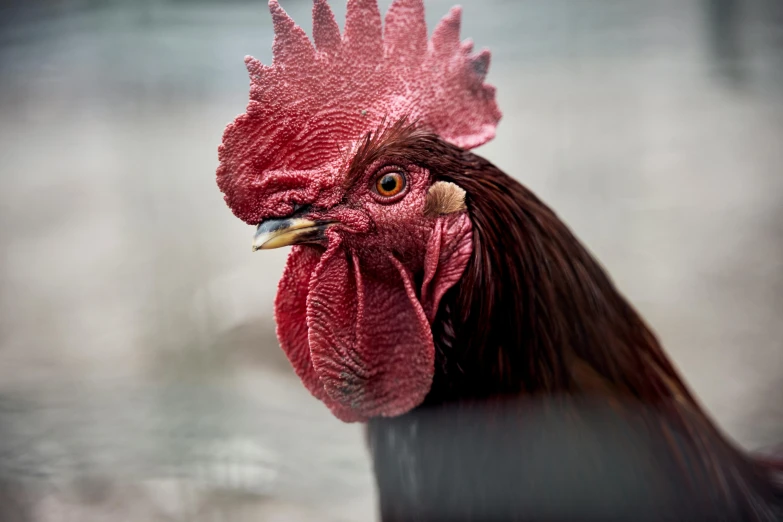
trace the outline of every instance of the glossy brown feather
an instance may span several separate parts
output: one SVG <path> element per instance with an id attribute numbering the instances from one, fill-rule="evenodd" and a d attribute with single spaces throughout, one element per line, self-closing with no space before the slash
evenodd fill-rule
<path id="1" fill-rule="evenodd" d="M 402 122 L 388 132 L 366 138 L 350 169 L 355 172 L 380 157 L 402 157 L 429 170 L 434 181 L 453 182 L 467 192 L 466 200 L 473 227 L 474 253 L 460 282 L 445 295 L 433 326 L 436 348 L 436 372 L 432 388 L 420 410 L 397 419 L 372 421 L 368 427 L 381 489 L 384 520 L 435 520 L 434 514 L 408 518 L 399 511 L 406 502 L 390 501 L 388 491 L 406 482 L 393 462 L 395 453 L 383 444 L 387 436 L 416 426 L 417 435 L 410 438 L 408 452 L 428 448 L 427 457 L 442 450 L 440 469 L 417 468 L 422 488 L 437 497 L 438 485 L 451 473 L 471 473 L 470 469 L 450 470 L 448 464 L 462 458 L 430 440 L 440 431 L 422 415 L 450 412 L 446 424 L 469 412 L 481 411 L 481 422 L 493 425 L 501 408 L 506 419 L 508 401 L 548 401 L 555 397 L 560 406 L 587 398 L 606 404 L 622 419 L 641 424 L 655 441 L 653 455 L 665 455 L 678 465 L 674 473 L 683 477 L 682 488 L 674 494 L 691 495 L 695 506 L 722 506 L 720 511 L 745 520 L 778 520 L 781 516 L 781 490 L 773 481 L 770 469 L 749 459 L 722 435 L 704 413 L 643 320 L 616 288 L 599 264 L 556 215 L 530 191 L 485 160 Z M 497 443 L 496 434 L 489 429 L 473 443 Z M 583 418 L 577 406 L 560 410 L 568 417 Z M 500 423 L 504 430 L 519 428 L 516 423 Z M 476 520 L 468 508 L 460 520 Z M 507 513 L 497 520 L 518 520 Z M 572 426 L 579 431 L 578 419 Z"/>

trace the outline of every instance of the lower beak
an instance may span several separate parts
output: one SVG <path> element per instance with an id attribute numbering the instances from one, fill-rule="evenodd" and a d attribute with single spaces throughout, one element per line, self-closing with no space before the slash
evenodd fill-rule
<path id="1" fill-rule="evenodd" d="M 325 239 L 325 230 L 333 224 L 330 222 L 316 221 L 300 218 L 283 218 L 279 219 L 266 219 L 259 224 L 252 243 L 253 251 L 264 249 L 272 249 L 297 244 L 318 242 Z"/>

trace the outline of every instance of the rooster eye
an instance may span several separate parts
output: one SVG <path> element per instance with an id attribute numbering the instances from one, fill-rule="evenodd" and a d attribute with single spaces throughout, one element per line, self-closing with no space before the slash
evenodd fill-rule
<path id="1" fill-rule="evenodd" d="M 376 190 L 379 195 L 386 197 L 392 197 L 400 193 L 405 187 L 405 177 L 399 172 L 387 172 L 378 177 L 376 183 Z"/>

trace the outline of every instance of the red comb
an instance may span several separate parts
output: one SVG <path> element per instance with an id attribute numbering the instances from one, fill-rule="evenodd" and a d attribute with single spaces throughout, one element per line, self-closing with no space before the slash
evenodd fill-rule
<path id="1" fill-rule="evenodd" d="M 406 117 L 451 143 L 464 148 L 474 148 L 493 138 L 501 115 L 495 101 L 495 88 L 483 82 L 491 59 L 488 50 L 472 55 L 472 43 L 459 41 L 461 10 L 455 7 L 442 19 L 428 42 L 422 0 L 395 0 L 387 13 L 383 32 L 377 0 L 348 0 L 345 30 L 342 35 L 326 0 L 315 0 L 313 10 L 313 44 L 275 0 L 269 1 L 274 24 L 273 65 L 265 66 L 251 56 L 244 59 L 251 77 L 250 101 L 246 111 L 226 128 L 219 151 L 218 183 L 234 213 L 251 224 L 284 209 L 284 196 L 261 204 L 255 203 L 260 192 L 271 193 L 280 182 L 263 181 L 267 171 L 287 171 L 289 178 L 315 170 L 323 173 L 319 177 L 337 177 L 336 166 L 357 140 L 385 120 L 391 122 Z M 300 178 L 290 182 L 297 199 L 311 199 L 315 190 Z M 322 196 L 333 183 L 323 180 L 317 190 Z"/>

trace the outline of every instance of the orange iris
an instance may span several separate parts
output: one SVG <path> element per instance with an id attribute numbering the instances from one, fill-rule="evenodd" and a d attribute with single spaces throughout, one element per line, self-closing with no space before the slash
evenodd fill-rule
<path id="1" fill-rule="evenodd" d="M 376 189 L 379 194 L 385 197 L 391 197 L 400 193 L 403 189 L 405 185 L 405 181 L 403 175 L 398 172 L 388 172 L 379 177 L 376 182 Z"/>

